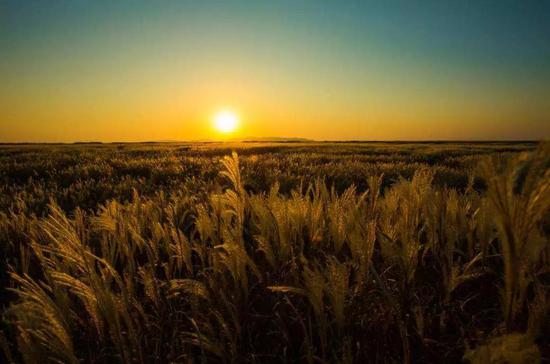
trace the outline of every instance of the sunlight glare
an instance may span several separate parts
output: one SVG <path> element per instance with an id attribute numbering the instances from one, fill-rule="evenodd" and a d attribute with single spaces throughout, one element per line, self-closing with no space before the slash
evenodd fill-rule
<path id="1" fill-rule="evenodd" d="M 237 114 L 229 110 L 219 111 L 215 116 L 214 120 L 215 127 L 219 132 L 226 133 L 234 132 L 237 127 L 238 122 L 238 118 Z"/>

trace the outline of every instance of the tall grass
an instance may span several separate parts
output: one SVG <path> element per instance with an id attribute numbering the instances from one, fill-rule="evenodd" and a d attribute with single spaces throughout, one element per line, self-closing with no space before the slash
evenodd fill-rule
<path id="1" fill-rule="evenodd" d="M 299 184 L 284 194 L 278 182 L 259 192 L 251 190 L 244 169 L 261 167 L 243 164 L 236 153 L 221 159 L 219 176 L 202 191 L 184 183 L 177 192 L 143 196 L 134 189 L 128 201 L 109 200 L 94 211 L 77 209 L 69 215 L 52 199 L 46 216 L 37 218 L 22 200 L 7 213 L 0 214 L 0 237 L 5 252 L 9 306 L 5 309 L 0 346 L 11 361 L 31 363 L 121 362 L 153 363 L 176 362 L 436 362 L 460 360 L 465 354 L 470 361 L 483 360 L 496 349 L 506 358 L 523 356 L 535 361 L 548 355 L 549 258 L 548 217 L 550 202 L 550 146 L 544 143 L 535 151 L 520 156 L 493 158 L 478 167 L 487 190 L 474 188 L 474 173 L 463 191 L 436 184 L 434 169 L 418 167 L 409 180 L 403 176 L 384 188 L 385 174 L 363 175 L 365 188 L 349 185 L 343 191 L 321 179 Z"/>

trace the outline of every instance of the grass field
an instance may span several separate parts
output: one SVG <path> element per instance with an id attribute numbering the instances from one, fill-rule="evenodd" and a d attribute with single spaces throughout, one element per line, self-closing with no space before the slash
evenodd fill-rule
<path id="1" fill-rule="evenodd" d="M 249 143 L 189 143 L 0 145 L 0 302 L 2 313 L 0 353 L 9 362 L 113 363 L 219 362 L 224 363 L 395 363 L 488 362 L 533 363 L 550 360 L 550 143 L 306 143 Z"/>

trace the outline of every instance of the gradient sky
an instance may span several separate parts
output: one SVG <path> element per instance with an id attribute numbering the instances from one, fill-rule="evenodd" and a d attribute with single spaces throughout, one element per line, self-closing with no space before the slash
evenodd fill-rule
<path id="1" fill-rule="evenodd" d="M 42 1 L 0 0 L 0 141 L 92 141 L 193 140 L 218 137 L 211 128 L 212 115 L 221 108 L 233 108 L 242 118 L 239 136 L 270 136 L 303 137 L 323 140 L 346 139 L 384 140 L 455 139 L 538 139 L 550 137 L 550 1 L 465 0 L 455 1 L 176 1 Z"/>

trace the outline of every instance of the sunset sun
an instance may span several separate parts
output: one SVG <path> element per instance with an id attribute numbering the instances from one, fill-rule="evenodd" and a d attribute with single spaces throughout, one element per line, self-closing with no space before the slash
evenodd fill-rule
<path id="1" fill-rule="evenodd" d="M 239 120 L 238 115 L 234 112 L 230 110 L 224 110 L 217 113 L 214 117 L 214 126 L 217 131 L 225 134 L 230 133 L 236 130 L 238 125 Z"/>

